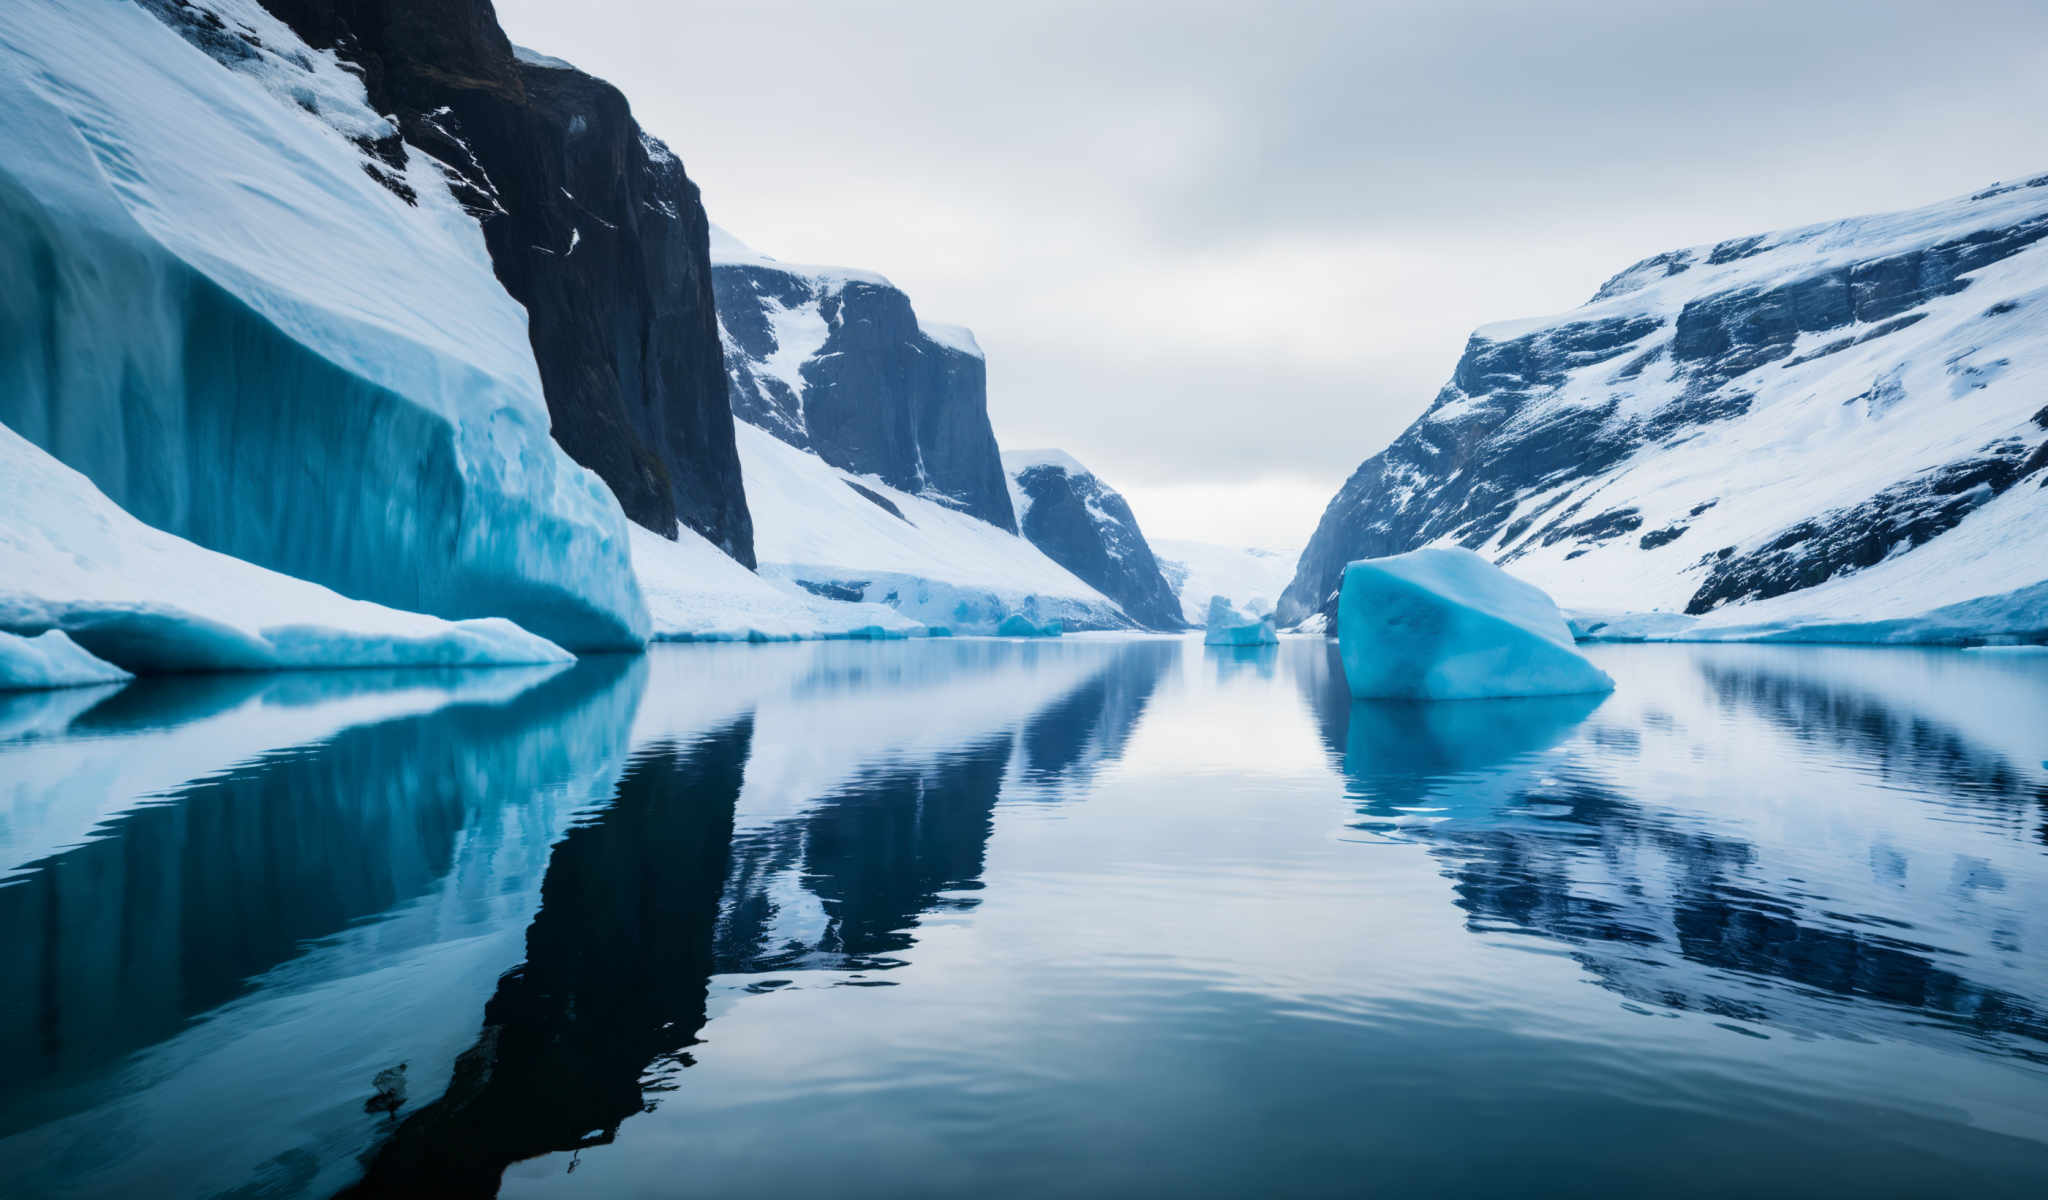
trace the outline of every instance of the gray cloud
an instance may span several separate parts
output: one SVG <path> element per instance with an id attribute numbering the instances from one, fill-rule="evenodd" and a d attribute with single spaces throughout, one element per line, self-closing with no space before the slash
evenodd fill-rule
<path id="1" fill-rule="evenodd" d="M 502 0 L 500 14 L 513 36 L 619 83 L 645 124 L 678 149 L 720 224 L 779 258 L 875 267 L 905 287 L 925 315 L 973 325 L 991 357 L 992 409 L 1006 445 L 1063 445 L 1129 491 L 1149 530 L 1184 537 L 1266 522 L 1245 535 L 1298 543 L 1341 477 L 1421 411 L 1476 324 L 1572 307 L 1628 261 L 1668 247 L 1939 198 L 2048 167 L 2048 8 L 2033 0 L 1692 2 L 1137 4 L 767 3 L 673 7 L 650 0 Z"/>

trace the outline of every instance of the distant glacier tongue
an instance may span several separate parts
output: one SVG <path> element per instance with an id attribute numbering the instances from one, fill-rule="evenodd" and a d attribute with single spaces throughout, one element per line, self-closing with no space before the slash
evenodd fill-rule
<path id="1" fill-rule="evenodd" d="M 1350 693 L 1357 699 L 1451 700 L 1589 693 L 1611 691 L 1613 681 L 1578 652 L 1557 606 L 1540 589 L 1511 577 L 1471 551 L 1453 548 L 1426 548 L 1398 556 L 1354 562 L 1345 569 L 1338 605 L 1340 652 Z"/>

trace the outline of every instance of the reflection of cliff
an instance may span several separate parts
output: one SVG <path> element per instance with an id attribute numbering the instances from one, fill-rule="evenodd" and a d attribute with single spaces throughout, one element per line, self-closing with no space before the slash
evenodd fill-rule
<path id="1" fill-rule="evenodd" d="M 1591 705 L 1574 714 L 1537 702 L 1387 706 L 1344 703 L 1342 675 L 1297 671 L 1332 757 L 1341 757 L 1350 792 L 1368 828 L 1397 832 L 1429 846 L 1442 865 L 1472 933 L 1535 935 L 1564 942 L 1599 983 L 1641 1004 L 1739 1018 L 1809 1033 L 1924 1039 L 1932 1025 L 1990 1040 L 2006 1052 L 2048 1062 L 2048 1014 L 2036 1000 L 1966 976 L 1961 953 L 1917 941 L 1894 921 L 1822 909 L 1813 878 L 1772 875 L 1774 859 L 1748 840 L 1639 802 L 1600 779 L 1602 744 L 1624 731 L 1578 726 Z M 2000 775 L 1966 736 L 1886 708 L 1879 696 L 1831 693 L 1797 677 L 1709 672 L 1718 702 L 1817 738 L 1852 740 L 1855 759 L 1915 771 L 1918 779 L 1991 788 Z M 1394 818 L 1417 809 L 1432 819 L 1401 823 Z"/>
<path id="2" fill-rule="evenodd" d="M 1030 720 L 1021 736 L 1026 781 L 1044 784 L 1066 779 L 1077 782 L 1094 766 L 1119 759 L 1132 732 L 1169 670 L 1180 662 L 1180 645 L 1174 642 L 1144 641 L 1121 647 L 1111 664 Z"/>
<path id="3" fill-rule="evenodd" d="M 121 817 L 98 838 L 48 858 L 20 883 L 0 889 L 0 1048 L 15 1099 L 0 1109 L 0 1133 L 51 1120 L 62 1110 L 97 1101 L 88 1088 L 65 1100 L 59 1085 L 93 1076 L 128 1053 L 175 1036 L 193 1019 L 251 990 L 259 976 L 306 953 L 309 944 L 426 895 L 452 869 L 459 844 L 496 819 L 507 795 L 523 797 L 598 773 L 620 756 L 642 672 L 638 664 L 593 659 L 498 704 L 456 704 L 422 715 L 359 723 L 332 736 L 186 785 Z M 246 695 L 252 680 L 231 679 L 137 687 L 76 718 L 68 732 L 86 738 L 202 714 Z M 334 707 L 364 700 L 356 680 L 336 678 Z M 284 681 L 318 694 L 323 680 Z"/>
<path id="4" fill-rule="evenodd" d="M 653 1106 L 647 1077 L 688 1063 L 686 1052 L 706 1020 L 707 980 L 713 969 L 713 933 L 752 722 L 746 718 L 688 745 L 664 744 L 638 754 L 619 784 L 616 802 L 595 819 L 572 830 L 553 852 L 542 889 L 542 906 L 527 933 L 527 961 L 505 975 L 485 1009 L 481 1036 L 459 1059 L 446 1093 L 405 1117 L 370 1161 L 354 1194 L 492 1195 L 507 1165 L 541 1154 L 611 1141 L 623 1119 Z"/>

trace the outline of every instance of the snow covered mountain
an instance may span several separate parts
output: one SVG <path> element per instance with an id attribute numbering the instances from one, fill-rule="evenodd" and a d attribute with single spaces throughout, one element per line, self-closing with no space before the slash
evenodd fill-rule
<path id="1" fill-rule="evenodd" d="M 569 649 L 640 646 L 649 622 L 628 556 L 625 518 L 604 484 L 556 447 L 522 308 L 498 284 L 475 218 L 459 204 L 436 160 L 402 150 L 402 134 L 370 104 L 362 79 L 249 0 L 210 0 L 206 7 L 85 0 L 13 0 L 0 10 L 0 422 L 84 476 L 98 493 L 156 531 L 355 598 L 447 618 L 504 617 Z M 57 487 L 33 491 L 21 504 L 64 506 L 77 498 Z M 54 528 L 77 513 L 29 514 L 26 529 Z M 118 541 L 134 534 L 107 515 L 98 532 Z M 140 575 L 124 585 L 151 590 L 174 582 Z M 200 587 L 238 587 L 217 572 Z"/>
<path id="2" fill-rule="evenodd" d="M 1301 551 L 1297 548 L 1236 547 L 1191 540 L 1157 539 L 1151 542 L 1162 572 L 1179 597 L 1184 618 L 1191 625 L 1205 622 L 1212 597 L 1223 595 L 1234 609 L 1261 615 L 1273 612 L 1280 596 L 1292 578 Z"/>
<path id="3" fill-rule="evenodd" d="M 1068 629 L 1129 629 L 1134 623 L 1114 600 L 1091 587 L 1020 536 L 928 498 L 897 489 L 877 476 L 848 472 L 744 422 L 737 432 L 755 526 L 761 576 L 798 586 L 821 598 L 885 605 L 914 620 L 958 633 L 992 633 L 1005 617 L 1021 614 L 1037 625 L 1057 619 Z"/>
<path id="4" fill-rule="evenodd" d="M 1017 528 L 986 404 L 986 368 L 982 353 L 969 330 L 919 321 L 906 295 L 874 272 L 787 264 L 762 256 L 719 229 L 712 232 L 711 256 L 733 414 L 842 470 L 877 477 L 892 487 L 965 512 L 1011 533 Z"/>
<path id="5" fill-rule="evenodd" d="M 556 438 L 573 459 L 599 473 L 632 519 L 667 536 L 679 520 L 751 566 L 751 535 L 726 397 L 707 247 L 708 226 L 697 190 L 674 153 L 640 128 L 619 91 L 560 60 L 512 46 L 487 0 L 265 0 L 312 47 L 329 48 L 360 73 L 374 112 L 391 114 L 396 127 L 370 145 L 381 176 L 424 157 L 481 226 L 497 277 L 530 318 L 530 337 Z M 149 0 L 204 33 L 212 1 Z M 213 35 L 240 54 L 238 39 Z"/>
<path id="6" fill-rule="evenodd" d="M 1005 452 L 1002 456 L 1021 533 L 1045 554 L 1118 603 L 1133 620 L 1152 630 L 1178 630 L 1185 626 L 1179 599 L 1164 576 L 1125 498 L 1067 454 L 1056 450 Z"/>
<path id="7" fill-rule="evenodd" d="M 2048 634 L 2048 406 L 2048 175 L 1912 211 L 1850 219 L 1660 254 L 1622 271 L 1573 313 L 1481 328 L 1426 414 L 1354 473 L 1327 509 L 1279 606 L 1284 623 L 1328 613 L 1344 562 L 1439 543 L 1473 548 L 1577 610 L 1663 615 L 1605 622 L 1608 633 L 1932 641 Z"/>

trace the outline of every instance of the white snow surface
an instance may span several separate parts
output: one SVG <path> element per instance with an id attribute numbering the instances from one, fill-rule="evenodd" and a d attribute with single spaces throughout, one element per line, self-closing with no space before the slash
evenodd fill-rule
<path id="1" fill-rule="evenodd" d="M 1291 579 L 1301 552 L 1299 547 L 1268 548 L 1231 546 L 1193 540 L 1151 539 L 1150 544 L 1163 572 L 1181 599 L 1185 619 L 1192 625 L 1205 625 L 1210 599 L 1221 594 L 1233 607 L 1253 614 L 1271 613 Z"/>
<path id="2" fill-rule="evenodd" d="M 1750 550 L 1800 518 L 1854 505 L 1919 471 L 1969 457 L 2003 437 L 2037 443 L 2048 434 L 2033 419 L 2048 398 L 2048 242 L 2038 242 L 1971 274 L 1967 288 L 1913 308 L 1918 323 L 1800 363 L 1799 357 L 1875 326 L 1803 334 L 1790 357 L 1757 367 L 1728 386 L 1754 395 L 1747 414 L 1692 426 L 1681 438 L 1647 445 L 1599 477 L 1532 491 L 1520 501 L 1522 514 L 1565 493 L 1560 504 L 1585 499 L 1585 514 L 1628 505 L 1640 509 L 1641 531 L 1595 544 L 1568 538 L 1545 548 L 1536 537 L 1479 547 L 1540 587 L 1566 606 L 1613 622 L 1620 614 L 1640 614 L 1628 636 L 1652 629 L 1658 636 L 1789 637 L 1800 627 L 1832 626 L 1832 637 L 1856 641 L 1859 626 L 1905 621 L 1960 602 L 1993 597 L 2048 580 L 2048 555 L 2039 550 L 2048 527 L 2048 493 L 2038 472 L 1973 513 L 1955 528 L 1872 566 L 1783 597 L 1728 605 L 1693 623 L 1680 615 L 1704 577 L 1703 556 L 1725 547 Z M 1709 246 L 1681 252 L 1693 265 L 1672 276 L 1647 263 L 1618 278 L 1608 297 L 1562 315 L 1488 325 L 1474 336 L 1499 342 L 1568 323 L 1647 315 L 1663 317 L 1665 327 L 1620 359 L 1579 368 L 1558 391 L 1521 419 L 1616 401 L 1620 415 L 1646 414 L 1679 397 L 1684 384 L 1671 375 L 1668 349 L 1678 312 L 1694 297 L 1785 284 L 1840 265 L 1954 241 L 1977 231 L 2048 218 L 2048 177 L 1910 211 L 1854 218 L 1766 235 L 1755 252 L 1722 264 L 1708 264 Z M 1985 630 L 2004 630 L 2010 618 L 2048 631 L 2048 611 L 2021 604 L 1984 607 Z M 1633 381 L 1616 377 L 1624 361 L 1660 347 L 1667 353 Z M 1651 550 L 1639 547 L 1639 534 L 1682 526 L 1683 536 Z M 1904 636 L 1907 627 L 1893 625 L 1882 640 Z"/>
<path id="3" fill-rule="evenodd" d="M 554 56 L 548 55 L 515 43 L 512 50 L 517 61 L 529 65 L 558 70 L 578 70 L 573 64 Z"/>
<path id="4" fill-rule="evenodd" d="M 812 300 L 793 309 L 770 312 L 779 349 L 776 359 L 785 365 L 766 369 L 789 385 L 799 398 L 803 392 L 800 381 L 792 379 L 793 372 L 821 348 L 829 331 L 818 310 L 822 300 L 852 282 L 894 289 L 895 285 L 879 273 L 865 269 L 784 262 L 757 251 L 715 223 L 710 228 L 710 254 L 713 265 L 733 265 L 766 268 L 807 280 L 811 284 Z M 925 337 L 945 348 L 979 358 L 986 357 L 972 331 L 964 326 L 931 321 L 918 317 L 918 327 Z M 810 346 L 799 356 L 790 339 L 784 336 L 785 319 L 797 333 L 797 344 Z"/>
<path id="5" fill-rule="evenodd" d="M 0 691 L 62 688 L 123 682 L 132 677 L 130 673 L 97 658 L 74 642 L 60 630 L 52 629 L 33 637 L 24 637 L 0 631 Z"/>
<path id="6" fill-rule="evenodd" d="M 110 498 L 148 521 L 241 557 L 350 591 L 455 616 L 512 615 L 571 643 L 624 647 L 644 639 L 647 619 L 628 561 L 624 515 L 604 485 L 554 445 L 523 311 L 498 284 L 477 223 L 457 205 L 433 159 L 413 149 L 402 172 L 369 159 L 350 138 L 388 136 L 393 126 L 369 107 L 361 80 L 329 52 L 312 50 L 254 0 L 209 0 L 207 7 L 255 42 L 226 67 L 138 5 L 117 0 L 9 0 L 0 18 L 0 276 L 51 260 L 53 286 L 0 294 L 0 340 L 23 348 L 0 359 L 0 419 L 91 478 Z M 372 168 L 413 191 L 411 204 L 371 177 Z"/>
<path id="7" fill-rule="evenodd" d="M 56 629 L 106 662 L 129 671 L 315 667 L 532 664 L 568 661 L 567 652 L 499 617 L 453 622 L 343 597 L 329 589 L 209 550 L 140 523 L 101 494 L 89 480 L 0 425 L 0 571 L 0 629 L 28 635 Z"/>
<path id="8" fill-rule="evenodd" d="M 842 471 L 742 421 L 735 427 L 762 575 L 774 580 L 827 584 L 859 590 L 864 601 L 882 603 L 917 621 L 959 633 L 991 633 L 1006 615 L 1021 614 L 1039 624 L 1058 619 L 1068 628 L 1127 628 L 1130 623 L 1116 604 L 1054 562 L 1028 540 L 921 497 L 895 490 L 874 477 Z M 904 514 L 900 518 L 853 490 L 853 482 L 887 500 Z"/>
<path id="9" fill-rule="evenodd" d="M 1340 653 L 1351 694 L 1358 699 L 1454 700 L 1589 693 L 1612 690 L 1613 681 L 1577 651 L 1570 628 L 1556 605 L 1538 588 L 1508 574 L 1475 553 L 1459 548 L 1426 548 L 1395 556 L 1353 562 L 1345 568 L 1338 606 Z"/>
<path id="10" fill-rule="evenodd" d="M 633 559 L 653 622 L 654 638 L 667 641 L 778 641 L 855 636 L 911 636 L 924 632 L 923 625 L 882 604 L 841 602 L 815 596 L 794 584 L 756 575 L 685 526 L 673 542 L 636 524 L 631 527 Z"/>

